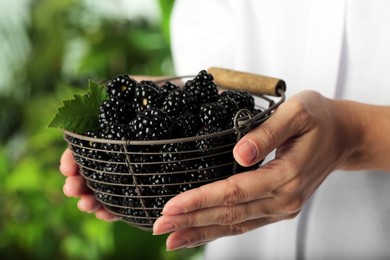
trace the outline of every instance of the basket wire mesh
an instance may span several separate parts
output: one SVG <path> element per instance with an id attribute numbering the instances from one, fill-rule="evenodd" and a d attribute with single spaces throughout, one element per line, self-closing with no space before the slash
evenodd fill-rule
<path id="1" fill-rule="evenodd" d="M 160 140 L 112 140 L 95 138 L 74 133 L 64 130 L 64 138 L 71 149 L 81 174 L 99 202 L 108 211 L 117 216 L 123 221 L 133 226 L 144 230 L 151 231 L 154 222 L 159 216 L 166 202 L 173 197 L 182 192 L 219 180 L 248 169 L 237 164 L 232 153 L 233 147 L 242 136 L 268 119 L 276 108 L 285 100 L 284 90 L 278 90 L 279 98 L 276 103 L 273 99 L 264 95 L 256 95 L 260 100 L 265 101 L 266 107 L 260 107 L 262 112 L 254 115 L 250 111 L 243 109 L 237 112 L 234 118 L 234 126 L 230 129 L 206 135 Z M 199 145 L 203 142 L 212 142 L 217 144 L 210 148 L 199 150 Z"/>

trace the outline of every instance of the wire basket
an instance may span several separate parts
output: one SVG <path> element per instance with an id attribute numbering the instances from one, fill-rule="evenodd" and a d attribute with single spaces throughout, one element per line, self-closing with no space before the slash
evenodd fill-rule
<path id="1" fill-rule="evenodd" d="M 233 147 L 242 136 L 253 128 L 261 124 L 269 118 L 273 112 L 285 99 L 284 89 L 277 89 L 279 100 L 275 101 L 264 95 L 254 95 L 266 104 L 265 107 L 260 107 L 261 113 L 254 115 L 249 111 L 244 109 L 237 112 L 234 119 L 234 126 L 230 129 L 211 134 L 172 139 L 144 141 L 99 139 L 65 131 L 64 138 L 73 152 L 74 157 L 79 167 L 80 174 L 85 178 L 87 185 L 92 191 L 95 197 L 104 208 L 130 225 L 151 232 L 154 221 L 159 217 L 164 206 L 169 200 L 178 194 L 190 189 L 225 178 L 248 169 L 237 164 L 232 153 Z M 207 145 L 208 148 L 202 148 L 204 144 L 212 142 L 213 146 Z"/>

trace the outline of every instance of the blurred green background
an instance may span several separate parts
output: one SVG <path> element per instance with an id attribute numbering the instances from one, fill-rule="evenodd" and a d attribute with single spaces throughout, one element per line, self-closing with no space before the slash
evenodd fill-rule
<path id="1" fill-rule="evenodd" d="M 109 223 L 96 219 L 94 215 L 81 212 L 77 209 L 77 199 L 64 197 L 62 190 L 64 179 L 58 170 L 60 157 L 66 145 L 60 130 L 46 128 L 63 100 L 86 90 L 88 79 L 102 80 L 126 73 L 137 75 L 174 75 L 169 46 L 169 17 L 173 0 L 60 0 L 20 0 L 16 1 L 0 0 L 0 187 L 0 259 L 188 259 L 200 259 L 202 249 L 188 249 L 171 252 L 165 252 L 165 236 L 155 236 L 127 225 L 121 222 Z"/>

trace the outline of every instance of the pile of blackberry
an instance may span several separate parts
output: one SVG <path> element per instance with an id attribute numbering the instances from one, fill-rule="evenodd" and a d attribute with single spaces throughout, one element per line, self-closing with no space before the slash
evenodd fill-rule
<path id="1" fill-rule="evenodd" d="M 86 140 L 68 136 L 68 141 L 72 146 L 75 158 L 88 185 L 94 193 L 96 198 L 110 211 L 129 223 L 139 227 L 150 228 L 167 201 L 174 196 L 185 191 L 228 176 L 247 169 L 235 166 L 232 151 L 237 139 L 234 133 L 212 135 L 208 138 L 198 138 L 194 141 L 190 137 L 203 136 L 224 131 L 233 127 L 234 116 L 241 109 L 246 109 L 256 114 L 260 110 L 254 106 L 254 98 L 249 92 L 228 90 L 220 93 L 212 75 L 203 69 L 193 78 L 187 81 L 180 87 L 169 80 L 159 87 L 152 81 L 138 81 L 127 75 L 119 75 L 110 80 L 106 85 L 107 99 L 102 103 L 98 112 L 98 128 L 81 134 L 94 139 Z M 178 140 L 175 138 L 185 138 L 180 141 L 163 143 L 135 145 L 133 141 Z"/>

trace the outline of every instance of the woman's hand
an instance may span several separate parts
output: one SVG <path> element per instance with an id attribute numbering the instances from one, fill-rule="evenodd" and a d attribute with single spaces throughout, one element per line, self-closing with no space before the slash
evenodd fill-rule
<path id="1" fill-rule="evenodd" d="M 118 219 L 118 218 L 107 211 L 102 207 L 100 205 L 94 197 L 91 191 L 87 187 L 84 179 L 79 173 L 79 169 L 76 163 L 71 151 L 68 147 L 63 153 L 60 162 L 60 170 L 65 177 L 66 175 L 65 185 L 64 183 L 63 190 L 64 194 L 69 197 L 75 197 L 79 198 L 78 204 L 78 208 L 82 211 L 90 213 L 95 213 L 96 217 L 103 220 L 108 221 L 114 221 Z"/>
<path id="2" fill-rule="evenodd" d="M 348 168 L 350 159 L 357 153 L 362 134 L 354 124 L 351 110 L 349 105 L 340 104 L 336 101 L 328 99 L 313 91 L 305 91 L 284 102 L 267 121 L 244 136 L 235 147 L 233 152 L 236 159 L 242 166 L 250 166 L 263 159 L 277 147 L 275 158 L 256 170 L 238 174 L 224 180 L 218 181 L 183 193 L 170 200 L 163 209 L 163 214 L 154 224 L 154 234 L 162 234 L 172 232 L 167 239 L 167 249 L 172 250 L 184 247 L 192 247 L 200 245 L 224 236 L 240 234 L 277 221 L 293 218 L 298 214 L 307 200 L 330 173 L 337 168 Z"/>

